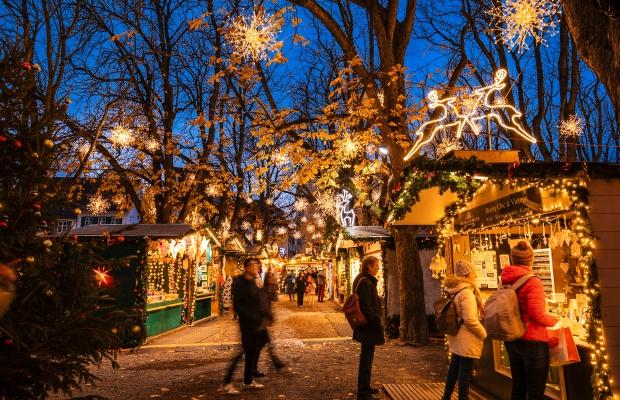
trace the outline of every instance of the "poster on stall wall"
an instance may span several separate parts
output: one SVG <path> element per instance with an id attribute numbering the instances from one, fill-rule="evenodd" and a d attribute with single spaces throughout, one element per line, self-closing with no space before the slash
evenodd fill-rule
<path id="1" fill-rule="evenodd" d="M 551 248 L 544 248 L 540 249 L 534 249 L 534 259 L 532 267 L 533 273 L 539 277 L 542 281 L 545 293 L 552 301 L 555 301 L 555 285 L 552 264 L 553 266 Z"/>
<path id="2" fill-rule="evenodd" d="M 477 282 L 480 289 L 496 289 L 498 286 L 498 279 L 496 263 L 496 251 L 486 250 L 484 251 L 471 251 L 471 261 L 476 266 Z"/>

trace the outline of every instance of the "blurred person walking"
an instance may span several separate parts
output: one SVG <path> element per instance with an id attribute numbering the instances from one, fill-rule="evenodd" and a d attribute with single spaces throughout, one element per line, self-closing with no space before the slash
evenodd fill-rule
<path id="1" fill-rule="evenodd" d="M 318 302 L 324 302 L 326 283 L 327 282 L 326 277 L 325 271 L 322 269 L 318 272 L 317 277 L 317 282 L 318 298 Z"/>
<path id="2" fill-rule="evenodd" d="M 295 277 L 292 271 L 290 271 L 286 277 L 284 281 L 284 286 L 285 292 L 289 297 L 289 301 L 293 301 L 295 296 Z"/>
<path id="3" fill-rule="evenodd" d="M 302 309 L 304 302 L 304 295 L 306 288 L 306 278 L 305 274 L 301 271 L 300 271 L 295 281 L 295 287 L 297 294 L 297 299 L 298 307 Z"/>

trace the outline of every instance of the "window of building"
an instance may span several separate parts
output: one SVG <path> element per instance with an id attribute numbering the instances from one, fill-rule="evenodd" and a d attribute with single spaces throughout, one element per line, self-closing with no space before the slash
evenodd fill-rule
<path id="1" fill-rule="evenodd" d="M 73 221 L 71 220 L 57 220 L 57 225 L 56 230 L 58 234 L 64 233 L 70 230 L 73 226 Z"/>
<path id="2" fill-rule="evenodd" d="M 123 222 L 122 218 L 118 218 L 113 216 L 84 216 L 80 218 L 80 226 L 83 227 L 88 225 L 107 224 L 105 225 L 114 224 L 122 224 Z"/>

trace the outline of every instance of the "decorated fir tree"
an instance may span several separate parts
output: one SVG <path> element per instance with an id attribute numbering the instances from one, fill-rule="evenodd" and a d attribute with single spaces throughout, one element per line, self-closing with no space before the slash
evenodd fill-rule
<path id="1" fill-rule="evenodd" d="M 38 78 L 40 67 L 31 63 L 28 51 L 5 47 L 0 50 L 0 262 L 0 384 L 0 399 L 43 399 L 52 391 L 70 392 L 86 382 L 93 383 L 96 379 L 89 368 L 108 360 L 115 364 L 114 358 L 120 345 L 119 338 L 126 314 L 113 310 L 113 300 L 105 296 L 106 270 L 115 267 L 95 256 L 101 253 L 91 244 L 80 243 L 70 237 L 54 235 L 53 211 L 63 199 L 63 180 L 53 178 L 58 172 L 55 167 L 64 155 L 55 143 L 61 130 L 60 122 L 66 110 L 66 103 L 58 104 L 46 97 L 40 89 Z"/>

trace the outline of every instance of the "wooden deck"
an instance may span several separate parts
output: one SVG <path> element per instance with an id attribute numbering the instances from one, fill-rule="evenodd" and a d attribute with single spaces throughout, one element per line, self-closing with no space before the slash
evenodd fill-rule
<path id="1" fill-rule="evenodd" d="M 440 400 L 443 394 L 444 383 L 440 383 L 428 382 L 429 383 L 405 384 L 384 384 L 383 389 L 392 400 Z M 470 387 L 469 398 L 473 400 L 484 400 L 489 398 L 482 396 Z M 455 400 L 458 398 L 457 390 L 456 387 L 451 398 Z"/>

